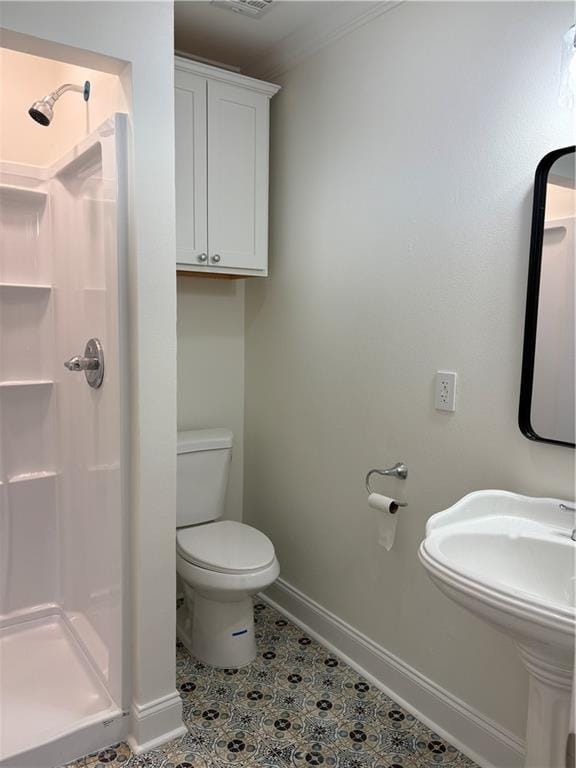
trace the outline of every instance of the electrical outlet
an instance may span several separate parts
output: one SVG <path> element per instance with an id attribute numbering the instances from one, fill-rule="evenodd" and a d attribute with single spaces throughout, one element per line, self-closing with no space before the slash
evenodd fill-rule
<path id="1" fill-rule="evenodd" d="M 435 406 L 436 410 L 452 412 L 456 411 L 456 381 L 457 375 L 455 372 L 439 371 L 436 374 L 435 401 Z"/>

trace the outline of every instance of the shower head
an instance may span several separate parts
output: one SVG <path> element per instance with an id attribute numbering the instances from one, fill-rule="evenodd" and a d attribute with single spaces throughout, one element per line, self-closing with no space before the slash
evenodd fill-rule
<path id="1" fill-rule="evenodd" d="M 44 126 L 48 126 L 53 118 L 53 110 L 51 105 L 44 100 L 33 103 L 28 112 L 32 119 Z"/>
<path id="2" fill-rule="evenodd" d="M 82 93 L 85 101 L 88 101 L 90 94 L 90 82 L 86 81 L 83 86 L 68 84 L 63 85 L 42 99 L 33 103 L 28 112 L 31 118 L 43 126 L 49 126 L 54 116 L 54 105 L 59 98 L 67 91 L 73 91 Z"/>

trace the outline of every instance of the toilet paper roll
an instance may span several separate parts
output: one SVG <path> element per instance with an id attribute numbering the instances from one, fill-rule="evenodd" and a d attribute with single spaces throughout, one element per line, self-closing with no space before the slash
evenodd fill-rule
<path id="1" fill-rule="evenodd" d="M 377 493 L 371 493 L 368 498 L 368 502 L 369 506 L 377 511 L 377 521 L 379 538 L 378 543 L 388 551 L 392 548 L 395 538 L 398 516 L 396 513 L 398 506 L 395 500 Z"/>
<path id="2" fill-rule="evenodd" d="M 387 512 L 393 514 L 398 510 L 398 503 L 393 499 L 377 493 L 371 493 L 368 498 L 368 505 L 374 509 Z"/>

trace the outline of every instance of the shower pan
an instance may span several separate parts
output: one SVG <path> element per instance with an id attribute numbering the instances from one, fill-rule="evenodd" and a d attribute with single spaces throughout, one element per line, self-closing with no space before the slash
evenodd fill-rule
<path id="1" fill-rule="evenodd" d="M 50 768 L 124 738 L 126 734 L 127 684 L 125 613 L 127 560 L 126 375 L 118 360 L 126 360 L 124 280 L 127 232 L 126 115 L 116 114 L 49 168 L 0 162 L 0 766 L 8 768 Z M 81 364 L 64 366 L 65 361 L 84 359 L 87 341 L 97 340 L 106 359 L 99 386 L 90 386 Z M 84 364 L 95 374 L 95 362 Z"/>

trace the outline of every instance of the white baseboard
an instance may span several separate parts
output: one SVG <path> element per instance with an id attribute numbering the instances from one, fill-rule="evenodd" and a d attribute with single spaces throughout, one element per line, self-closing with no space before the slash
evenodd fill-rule
<path id="1" fill-rule="evenodd" d="M 182 702 L 179 694 L 175 690 L 173 693 L 142 705 L 132 702 L 131 730 L 128 741 L 131 751 L 137 755 L 158 747 L 167 742 L 185 735 L 187 730 L 182 721 Z"/>
<path id="2" fill-rule="evenodd" d="M 267 602 L 343 658 L 348 664 L 426 725 L 484 768 L 521 768 L 524 764 L 524 744 L 518 737 L 435 683 L 378 644 L 280 578 L 261 598 Z"/>

